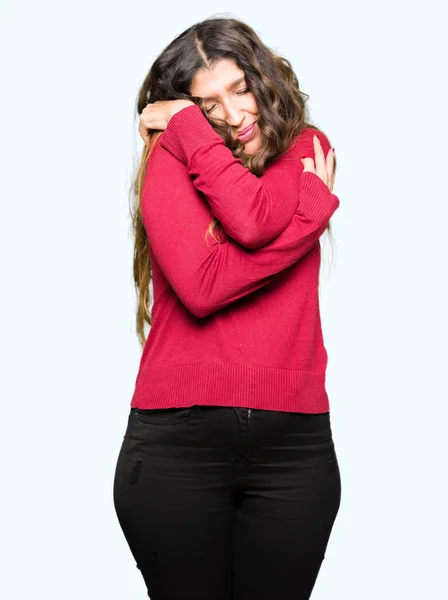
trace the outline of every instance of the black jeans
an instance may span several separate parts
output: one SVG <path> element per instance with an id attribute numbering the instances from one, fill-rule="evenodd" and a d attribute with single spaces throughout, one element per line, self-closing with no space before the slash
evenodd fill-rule
<path id="1" fill-rule="evenodd" d="M 322 562 L 341 499 L 341 478 L 330 427 L 330 413 L 316 414 L 296 413 L 240 408 L 195 405 L 187 408 L 149 409 L 131 409 L 116 467 L 113 492 L 114 507 L 122 530 L 146 585 L 148 596 L 153 600 L 309 600 Z"/>

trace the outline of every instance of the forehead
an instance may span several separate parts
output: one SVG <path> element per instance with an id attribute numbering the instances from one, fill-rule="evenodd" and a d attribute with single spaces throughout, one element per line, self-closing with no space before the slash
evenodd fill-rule
<path id="1" fill-rule="evenodd" d="M 223 94 L 230 89 L 231 85 L 237 80 L 244 81 L 244 71 L 238 67 L 234 61 L 229 59 L 222 59 L 209 69 L 202 69 L 196 72 L 192 82 L 190 93 L 194 96 L 207 97 L 215 97 Z"/>

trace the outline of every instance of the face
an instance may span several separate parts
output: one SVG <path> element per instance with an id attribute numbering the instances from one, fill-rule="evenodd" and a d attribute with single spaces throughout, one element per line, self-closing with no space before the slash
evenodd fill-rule
<path id="1" fill-rule="evenodd" d="M 221 59 L 211 68 L 207 70 L 202 69 L 195 74 L 190 91 L 190 95 L 203 98 L 208 115 L 215 120 L 224 120 L 233 130 L 236 134 L 255 122 L 255 126 L 241 140 L 244 144 L 244 152 L 248 155 L 252 155 L 261 148 L 261 134 L 256 123 L 258 116 L 258 109 L 254 95 L 247 90 L 244 71 L 239 68 L 233 60 L 227 59 Z"/>

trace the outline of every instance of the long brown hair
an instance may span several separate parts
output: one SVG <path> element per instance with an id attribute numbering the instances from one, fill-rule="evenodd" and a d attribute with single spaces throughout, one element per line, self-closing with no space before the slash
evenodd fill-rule
<path id="1" fill-rule="evenodd" d="M 136 109 L 139 116 L 147 104 L 162 100 L 188 99 L 199 105 L 203 113 L 234 155 L 254 174 L 259 177 L 270 163 L 288 149 L 293 139 L 308 127 L 319 129 L 309 121 L 306 103 L 309 96 L 300 91 L 297 77 L 287 59 L 277 55 L 264 44 L 254 30 L 243 21 L 232 18 L 209 18 L 193 25 L 177 36 L 161 53 L 152 65 L 138 93 Z M 262 145 L 259 151 L 250 157 L 244 153 L 244 144 L 238 140 L 224 121 L 210 120 L 201 98 L 190 96 L 190 88 L 197 70 L 210 68 L 222 58 L 233 60 L 245 74 L 247 87 L 255 96 L 259 114 L 257 122 L 262 135 Z M 149 285 L 152 276 L 147 234 L 143 222 L 141 210 L 141 192 L 144 181 L 147 161 L 161 131 L 149 130 L 150 141 L 143 148 L 140 165 L 132 184 L 131 193 L 134 200 L 131 211 L 134 246 L 133 275 L 137 294 L 136 332 L 142 346 L 147 342 L 144 330 L 145 322 L 151 326 L 152 322 L 149 306 Z M 213 231 L 221 225 L 214 217 L 205 234 L 214 236 Z M 330 223 L 327 228 L 330 234 Z"/>

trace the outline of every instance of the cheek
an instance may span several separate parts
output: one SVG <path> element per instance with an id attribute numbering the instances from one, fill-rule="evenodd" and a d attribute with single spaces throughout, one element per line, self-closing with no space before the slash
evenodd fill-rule
<path id="1" fill-rule="evenodd" d="M 252 93 L 251 93 L 247 95 L 248 101 L 247 106 L 247 110 L 248 110 L 253 113 L 258 113 L 258 108 L 255 97 Z"/>

